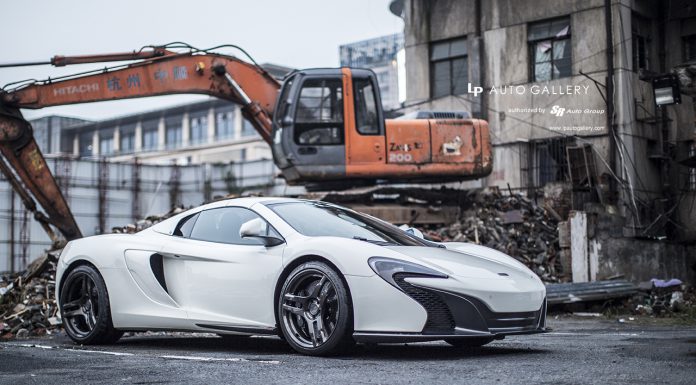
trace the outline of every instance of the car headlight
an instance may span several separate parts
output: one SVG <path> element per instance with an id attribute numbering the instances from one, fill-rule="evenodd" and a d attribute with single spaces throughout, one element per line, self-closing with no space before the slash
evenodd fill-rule
<path id="1" fill-rule="evenodd" d="M 424 266 L 409 262 L 385 257 L 373 257 L 368 260 L 368 263 L 372 269 L 376 273 L 383 279 L 392 285 L 401 290 L 394 280 L 393 275 L 403 273 L 416 277 L 439 278 L 448 278 L 448 275 Z"/>

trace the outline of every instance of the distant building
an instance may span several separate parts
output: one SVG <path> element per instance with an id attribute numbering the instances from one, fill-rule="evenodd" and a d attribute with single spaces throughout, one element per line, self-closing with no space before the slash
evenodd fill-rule
<path id="1" fill-rule="evenodd" d="M 136 157 L 144 163 L 159 164 L 188 164 L 248 161 L 272 157 L 269 146 L 262 139 L 250 122 L 244 119 L 239 106 L 229 101 L 211 98 L 207 101 L 178 106 L 75 126 L 63 132 L 63 142 L 72 143 L 69 153 L 79 157 L 92 158 L 100 158 L 105 157 L 115 161 L 126 161 Z M 277 78 L 281 78 L 292 69 L 265 63 L 264 68 Z"/>
<path id="2" fill-rule="evenodd" d="M 70 127 L 83 124 L 90 123 L 90 121 L 82 119 L 53 115 L 35 119 L 30 121 L 33 131 L 35 139 L 39 147 L 44 154 L 72 153 L 72 141 L 63 141 L 63 130 Z"/>
<path id="3" fill-rule="evenodd" d="M 399 85 L 397 59 L 397 53 L 404 48 L 404 37 L 402 33 L 398 33 L 339 46 L 340 58 L 340 65 L 345 66 L 361 68 L 368 68 L 374 71 L 378 79 L 383 107 L 386 109 L 392 109 L 400 106 L 399 97 Z"/>

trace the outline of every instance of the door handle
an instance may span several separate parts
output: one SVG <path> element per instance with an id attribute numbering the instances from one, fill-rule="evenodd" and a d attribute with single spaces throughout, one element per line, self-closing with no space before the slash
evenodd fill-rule
<path id="1" fill-rule="evenodd" d="M 316 147 L 310 146 L 308 147 L 299 147 L 298 152 L 301 155 L 310 155 L 317 154 L 318 151 Z"/>

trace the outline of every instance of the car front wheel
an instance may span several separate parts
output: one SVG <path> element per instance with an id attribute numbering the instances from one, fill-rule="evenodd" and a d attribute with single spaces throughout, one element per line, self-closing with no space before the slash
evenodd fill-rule
<path id="1" fill-rule="evenodd" d="M 65 331 L 72 340 L 80 344 L 107 344 L 116 342 L 124 333 L 114 328 L 111 317 L 109 299 L 105 283 L 97 270 L 89 265 L 82 265 L 73 270 L 66 276 L 60 293 L 61 315 Z"/>
<path id="2" fill-rule="evenodd" d="M 294 269 L 287 277 L 281 290 L 277 306 L 278 317 L 282 334 L 292 348 L 301 353 L 311 355 L 329 355 L 338 353 L 352 344 L 352 311 L 347 289 L 338 273 L 324 262 L 307 262 Z"/>

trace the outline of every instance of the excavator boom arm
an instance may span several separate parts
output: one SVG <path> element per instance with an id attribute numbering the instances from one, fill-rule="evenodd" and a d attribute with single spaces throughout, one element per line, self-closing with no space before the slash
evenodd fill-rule
<path id="1" fill-rule="evenodd" d="M 50 63 L 55 65 L 124 60 L 141 60 L 131 64 L 64 78 L 31 83 L 12 90 L 0 90 L 0 151 L 16 174 L 15 187 L 23 185 L 46 211 L 47 218 L 34 213 L 49 223 L 57 227 L 68 241 L 82 236 L 74 218 L 33 137 L 31 126 L 21 115 L 20 108 L 36 109 L 53 106 L 174 94 L 206 94 L 241 104 L 243 114 L 252 124 L 266 142 L 271 143 L 272 117 L 280 83 L 260 67 L 229 56 L 207 53 L 178 53 L 156 48 L 150 51 L 137 51 L 126 53 L 71 57 L 55 56 Z M 5 167 L 2 171 L 8 179 L 15 178 Z M 25 204 L 30 210 L 32 205 L 25 200 Z"/>

